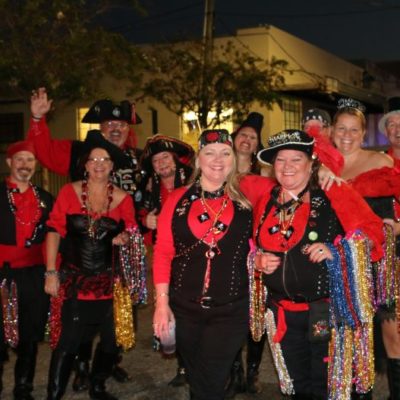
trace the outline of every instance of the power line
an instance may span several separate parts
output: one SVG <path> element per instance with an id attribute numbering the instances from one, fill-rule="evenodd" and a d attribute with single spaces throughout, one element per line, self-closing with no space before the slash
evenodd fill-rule
<path id="1" fill-rule="evenodd" d="M 312 79 L 319 85 L 324 78 L 319 75 L 314 73 L 306 70 L 301 63 L 290 54 L 276 39 L 268 30 L 266 33 L 282 51 L 290 59 L 299 67 L 300 71 L 307 75 Z M 240 40 L 236 34 L 236 31 L 229 28 L 225 22 L 220 18 L 218 16 L 218 20 L 222 25 L 230 36 L 243 46 L 245 49 L 255 56 L 260 59 L 264 59 L 265 58 L 254 52 L 251 48 Z"/>
<path id="2" fill-rule="evenodd" d="M 380 9 L 370 10 L 347 11 L 337 12 L 315 13 L 300 13 L 290 14 L 286 13 L 282 14 L 273 14 L 269 13 L 267 14 L 259 13 L 255 14 L 251 13 L 244 13 L 224 12 L 220 13 L 220 15 L 232 17 L 232 16 L 249 17 L 256 17 L 279 18 L 287 19 L 298 18 L 303 18 L 326 17 L 330 17 L 345 16 L 365 14 L 371 14 L 384 12 L 391 11 L 400 11 L 400 6 L 390 6 L 386 7 L 381 7 Z"/>

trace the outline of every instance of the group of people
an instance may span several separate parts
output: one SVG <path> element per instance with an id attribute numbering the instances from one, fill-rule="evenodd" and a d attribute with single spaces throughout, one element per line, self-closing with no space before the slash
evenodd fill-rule
<path id="1" fill-rule="evenodd" d="M 43 339 L 49 308 L 52 352 L 49 369 L 47 400 L 62 399 L 74 370 L 73 390 L 87 390 L 91 399 L 112 400 L 117 398 L 106 390 L 106 381 L 111 375 L 122 382 L 131 378 L 121 366 L 121 349 L 132 346 L 137 305 L 146 300 L 146 289 L 142 234 L 147 245 L 154 246 L 152 265 L 154 285 L 154 334 L 161 338 L 176 326 L 177 374 L 170 384 L 176 386 L 188 383 L 192 400 L 219 400 L 232 398 L 239 392 L 260 393 L 259 369 L 266 340 L 270 345 L 283 392 L 295 399 L 372 398 L 373 379 L 357 376 L 357 368 L 337 369 L 342 359 L 338 348 L 348 338 L 341 328 L 355 332 L 349 346 L 365 346 L 365 361 L 374 360 L 369 330 L 375 313 L 374 325 L 380 325 L 386 355 L 391 400 L 400 399 L 400 336 L 398 328 L 399 307 L 395 301 L 400 284 L 389 279 L 398 279 L 396 237 L 400 230 L 399 209 L 400 107 L 386 114 L 379 125 L 393 146 L 387 155 L 361 148 L 367 125 L 361 104 L 350 99 L 342 100 L 332 122 L 328 112 L 315 108 L 304 113 L 303 130 L 289 129 L 270 136 L 265 149 L 261 139 L 263 116 L 253 111 L 232 134 L 222 129 L 206 130 L 200 134 L 197 153 L 187 144 L 175 138 L 158 134 L 148 139 L 143 151 L 138 150 L 132 126 L 141 120 L 128 100 L 117 104 L 107 99 L 95 102 L 82 121 L 100 124 L 100 130 L 90 131 L 84 141 L 52 140 L 45 116 L 52 106 L 43 87 L 32 93 L 31 106 L 32 118 L 27 140 L 10 145 L 6 155 L 11 174 L 2 185 L 3 218 L 9 228 L 0 234 L 1 279 L 0 369 L 7 359 L 7 346 L 16 348 L 14 399 L 31 400 L 38 342 Z M 61 189 L 53 205 L 53 196 L 31 183 L 37 159 L 47 168 L 72 179 Z M 242 360 L 242 347 L 247 346 L 246 369 Z M 98 334 L 100 339 L 92 356 L 93 340 Z M 364 280 L 352 272 L 364 270 Z M 354 354 L 349 362 L 357 363 Z"/>

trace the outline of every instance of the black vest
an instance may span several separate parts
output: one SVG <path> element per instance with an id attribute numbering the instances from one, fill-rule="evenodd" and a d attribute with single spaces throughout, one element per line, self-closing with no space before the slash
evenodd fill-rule
<path id="1" fill-rule="evenodd" d="M 309 256 L 303 253 L 304 247 L 315 242 L 332 243 L 337 235 L 344 233 L 340 223 L 325 194 L 322 190 L 310 191 L 310 212 L 304 234 L 300 241 L 286 253 L 281 253 L 273 252 L 281 257 L 281 263 L 274 273 L 268 275 L 264 275 L 264 281 L 269 291 L 269 295 L 276 300 L 287 299 L 291 299 L 297 302 L 309 302 L 329 297 L 329 280 L 327 268 L 325 262 L 319 263 L 313 263 L 309 261 Z M 266 210 L 272 210 L 272 199 L 267 203 Z M 313 242 L 310 238 L 314 238 L 316 233 L 319 236 Z M 268 246 L 262 248 L 269 252 Z"/>
<path id="2" fill-rule="evenodd" d="M 0 182 L 0 201 L 1 219 L 2 229 L 0 229 L 0 243 L 6 245 L 16 245 L 16 222 L 14 214 L 11 210 L 7 196 L 7 187 L 6 182 Z M 46 222 L 53 205 L 53 198 L 51 194 L 44 190 L 38 187 L 35 187 L 39 195 L 40 200 L 41 214 L 42 214 L 37 224 L 37 233 L 35 238 L 30 244 L 38 244 L 44 241 L 46 230 Z"/>
<path id="3" fill-rule="evenodd" d="M 222 304 L 246 297 L 248 293 L 248 277 L 246 261 L 249 250 L 249 240 L 252 230 L 252 212 L 233 201 L 234 209 L 234 216 L 223 238 L 217 242 L 220 252 L 211 260 L 211 271 L 210 284 L 207 295 Z M 177 203 L 172 222 L 172 230 L 177 258 L 176 256 L 172 263 L 171 280 L 170 286 L 172 294 L 176 293 L 188 300 L 195 300 L 201 296 L 207 262 L 205 254 L 209 247 L 192 234 L 188 224 L 188 218 L 191 204 L 199 198 L 198 188 L 193 184 Z"/>

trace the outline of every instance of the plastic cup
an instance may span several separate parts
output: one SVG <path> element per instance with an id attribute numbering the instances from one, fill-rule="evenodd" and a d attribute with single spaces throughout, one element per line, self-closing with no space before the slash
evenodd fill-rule
<path id="1" fill-rule="evenodd" d="M 174 321 L 169 323 L 169 330 L 164 332 L 164 330 L 160 336 L 161 348 L 162 352 L 167 355 L 170 355 L 176 352 L 176 344 L 175 327 L 175 323 Z"/>

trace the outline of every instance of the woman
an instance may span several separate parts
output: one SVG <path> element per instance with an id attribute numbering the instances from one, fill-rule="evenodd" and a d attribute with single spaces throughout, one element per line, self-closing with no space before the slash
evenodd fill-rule
<path id="1" fill-rule="evenodd" d="M 224 130 L 203 131 L 199 141 L 199 150 L 196 161 L 196 178 L 189 187 L 182 187 L 171 194 L 162 209 L 157 223 L 164 228 L 158 232 L 153 261 L 156 304 L 153 320 L 155 336 L 163 337 L 175 321 L 177 349 L 180 353 L 186 367 L 192 400 L 220 400 L 224 398 L 224 388 L 234 359 L 248 332 L 248 282 L 246 259 L 249 248 L 248 240 L 251 234 L 252 217 L 250 204 L 239 191 L 232 140 L 228 132 Z"/>
<path id="2" fill-rule="evenodd" d="M 394 198 L 399 196 L 400 188 L 400 176 L 397 170 L 393 170 L 394 163 L 393 159 L 385 153 L 363 149 L 362 145 L 366 130 L 366 121 L 363 111 L 363 106 L 357 101 L 350 99 L 340 99 L 339 108 L 333 120 L 332 140 L 337 148 L 342 154 L 344 158 L 344 166 L 341 177 L 345 180 L 366 199 L 375 212 L 394 228 L 394 234 L 398 235 L 400 231 L 400 224 L 394 221 Z M 399 371 L 397 366 L 400 355 L 400 334 L 397 327 L 397 321 L 393 304 L 389 309 L 385 307 L 379 310 L 377 316 L 381 323 L 384 346 L 388 357 L 388 375 L 391 399 L 400 399 L 399 386 L 393 383 L 400 380 Z"/>
<path id="3" fill-rule="evenodd" d="M 259 177 L 247 177 L 241 183 L 241 188 L 254 205 L 254 240 L 259 250 L 256 260 L 256 265 L 265 275 L 264 282 L 268 290 L 268 305 L 273 311 L 277 325 L 277 333 L 274 337 L 273 343 L 279 343 L 289 375 L 288 383 L 293 381 L 294 399 L 326 399 L 328 395 L 327 390 L 327 366 L 329 331 L 326 324 L 329 320 L 328 307 L 330 295 L 328 270 L 324 262 L 333 258 L 331 246 L 337 235 L 360 228 L 368 237 L 378 244 L 382 240 L 381 221 L 372 212 L 360 196 L 345 185 L 340 186 L 334 185 L 326 193 L 317 187 L 317 178 L 318 162 L 312 158 L 315 140 L 302 131 L 288 130 L 271 137 L 268 142 L 270 147 L 257 154 L 261 162 L 272 164 L 277 183 L 266 188 L 258 183 Z M 320 314 L 318 319 L 311 324 L 315 312 Z M 379 244 L 374 253 L 375 258 L 379 256 Z"/>
<path id="4" fill-rule="evenodd" d="M 257 153 L 263 148 L 261 140 L 261 132 L 263 124 L 263 115 L 252 111 L 242 123 L 236 131 L 232 133 L 234 148 L 237 159 L 237 168 L 239 173 L 247 174 L 250 173 L 259 174 L 261 173 L 261 169 L 257 159 Z"/>
<path id="5" fill-rule="evenodd" d="M 232 135 L 234 149 L 237 157 L 237 168 L 239 173 L 246 174 L 268 175 L 268 169 L 265 167 L 261 168 L 261 166 L 257 159 L 257 153 L 264 148 L 261 141 L 261 132 L 263 125 L 263 115 L 252 111 Z M 260 393 L 262 389 L 258 381 L 259 369 L 263 353 L 266 335 L 262 335 L 260 341 L 254 341 L 250 332 L 247 339 L 246 376 L 246 381 L 244 377 L 244 371 L 242 357 L 242 349 L 238 352 L 231 370 L 230 379 L 226 391 L 225 399 L 229 399 L 234 398 L 236 394 L 241 393 L 247 390 L 248 393 Z"/>
<path id="6" fill-rule="evenodd" d="M 129 231 L 135 224 L 132 200 L 130 196 L 110 182 L 113 168 L 119 162 L 119 150 L 104 140 L 99 132 L 89 132 L 86 144 L 88 155 L 84 164 L 85 178 L 64 186 L 60 192 L 48 224 L 54 230 L 48 234 L 46 241 L 47 255 L 47 268 L 45 284 L 45 292 L 63 301 L 61 308 L 61 330 L 58 342 L 52 354 L 49 371 L 48 400 L 59 399 L 63 396 L 78 348 L 80 343 L 91 340 L 99 332 L 100 340 L 93 359 L 89 394 L 91 399 L 105 399 L 112 400 L 116 398 L 105 391 L 105 380 L 111 373 L 111 369 L 118 352 L 113 315 L 113 279 L 115 272 L 113 245 L 125 245 L 129 239 Z M 62 251 L 60 271 L 55 268 L 58 250 Z M 64 242 L 60 248 L 60 237 Z"/>

